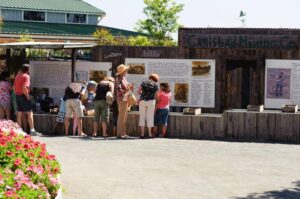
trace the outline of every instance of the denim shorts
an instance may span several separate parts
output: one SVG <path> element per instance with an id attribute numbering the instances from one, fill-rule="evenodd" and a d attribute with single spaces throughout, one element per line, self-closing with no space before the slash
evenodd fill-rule
<path id="1" fill-rule="evenodd" d="M 155 113 L 155 116 L 154 120 L 155 126 L 160 125 L 162 125 L 167 126 L 168 122 L 169 109 L 157 109 Z"/>

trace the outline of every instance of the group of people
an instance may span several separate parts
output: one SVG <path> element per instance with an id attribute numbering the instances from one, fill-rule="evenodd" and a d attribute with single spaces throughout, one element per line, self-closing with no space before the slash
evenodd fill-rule
<path id="1" fill-rule="evenodd" d="M 69 84 L 65 91 L 65 94 L 61 102 L 59 113 L 57 119 L 57 121 L 65 124 L 65 135 L 68 135 L 70 122 L 71 118 L 73 118 L 73 134 L 74 136 L 77 130 L 79 136 L 86 136 L 82 129 L 82 119 L 84 115 L 84 110 L 94 112 L 94 120 L 92 136 L 96 137 L 98 133 L 98 124 L 101 123 L 103 137 L 108 137 L 107 128 L 109 122 L 110 112 L 110 108 L 112 111 L 113 130 L 116 134 L 118 138 L 125 138 L 129 137 L 126 132 L 126 128 L 129 105 L 128 100 L 133 91 L 133 84 L 128 82 L 126 77 L 129 67 L 121 63 L 117 68 L 116 78 L 110 77 L 106 77 L 99 82 L 89 81 L 87 85 L 81 82 L 73 82 Z M 166 136 L 169 108 L 171 100 L 171 94 L 169 84 L 165 82 L 161 82 L 158 86 L 159 78 L 158 74 L 151 74 L 148 79 L 142 82 L 138 89 L 139 98 L 138 102 L 140 118 L 139 119 L 139 125 L 141 129 L 141 133 L 140 138 L 145 138 L 145 127 L 147 127 L 148 133 L 148 137 L 162 136 Z"/>
<path id="2" fill-rule="evenodd" d="M 34 129 L 34 124 L 31 99 L 30 90 L 30 81 L 29 72 L 30 64 L 23 64 L 21 68 L 18 72 L 15 77 L 13 86 L 9 79 L 9 73 L 6 71 L 2 71 L 0 75 L 0 119 L 11 119 L 12 107 L 16 115 L 16 119 L 20 127 L 25 131 L 27 131 L 27 124 L 29 124 L 30 130 L 30 134 L 35 136 L 36 135 L 41 135 Z"/>
<path id="3" fill-rule="evenodd" d="M 98 133 L 98 124 L 101 123 L 103 137 L 108 137 L 107 127 L 110 120 L 110 108 L 112 111 L 113 134 L 116 134 L 118 138 L 125 138 L 129 137 L 126 131 L 127 118 L 130 107 L 128 101 L 130 96 L 133 92 L 133 84 L 128 82 L 126 77 L 129 67 L 121 63 L 117 68 L 116 78 L 110 77 L 105 77 L 99 82 L 90 81 L 86 84 L 82 82 L 73 82 L 68 85 L 61 101 L 56 121 L 64 126 L 65 135 L 69 134 L 70 119 L 73 119 L 73 136 L 77 132 L 79 136 L 86 136 L 82 127 L 82 120 L 85 111 L 94 115 L 94 119 L 92 136 L 96 137 Z M 139 121 L 141 132 L 140 138 L 145 138 L 145 127 L 147 127 L 148 137 L 162 136 L 166 136 L 169 108 L 171 100 L 171 94 L 169 84 L 165 82 L 158 84 L 160 77 L 156 74 L 151 74 L 148 79 L 142 82 L 138 89 Z M 16 75 L 13 86 L 9 80 L 9 76 L 8 72 L 4 71 L 0 74 L 0 119 L 11 119 L 11 107 L 15 109 L 17 123 L 26 131 L 28 123 L 31 135 L 41 135 L 35 130 L 34 125 L 30 87 L 29 64 L 23 64 L 21 68 Z"/>

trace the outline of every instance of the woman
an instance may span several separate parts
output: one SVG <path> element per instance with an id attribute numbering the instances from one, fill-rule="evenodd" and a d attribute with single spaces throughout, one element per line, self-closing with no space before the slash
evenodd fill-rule
<path id="1" fill-rule="evenodd" d="M 118 114 L 117 129 L 117 138 L 127 138 L 126 131 L 126 127 L 128 111 L 128 103 L 127 101 L 129 93 L 129 89 L 133 90 L 133 85 L 128 83 L 128 82 L 125 77 L 129 68 L 130 67 L 123 65 L 125 64 L 122 64 L 117 67 L 116 82 L 116 91 L 118 108 L 119 116 Z"/>
<path id="2" fill-rule="evenodd" d="M 12 89 L 12 88 L 8 80 L 8 72 L 4 71 L 0 74 L 0 119 L 5 119 L 5 117 L 8 121 L 10 118 L 11 104 L 11 100 L 10 93 Z"/>
<path id="3" fill-rule="evenodd" d="M 158 127 L 160 127 L 160 129 L 159 129 L 162 135 L 162 137 L 165 137 L 166 135 L 168 121 L 169 109 L 171 100 L 171 96 L 170 87 L 168 83 L 163 82 L 163 83 L 160 84 L 160 89 L 157 94 L 157 100 L 156 107 L 155 118 L 154 120 L 155 124 L 154 133 L 157 134 L 158 132 Z"/>
<path id="4" fill-rule="evenodd" d="M 139 118 L 139 125 L 141 129 L 141 134 L 140 138 L 144 138 L 145 130 L 145 121 L 147 121 L 148 135 L 151 139 L 152 135 L 152 129 L 154 126 L 154 120 L 155 104 L 156 94 L 158 90 L 158 86 L 157 83 L 160 77 L 156 74 L 150 74 L 149 79 L 143 82 L 142 83 L 138 90 L 138 93 L 140 93 L 139 112 L 140 117 Z"/>
<path id="5" fill-rule="evenodd" d="M 107 93 L 110 91 L 112 94 L 114 91 L 114 78 L 110 77 L 108 77 L 101 81 L 97 86 L 96 91 L 96 95 L 94 101 L 94 105 L 95 113 L 94 122 L 93 137 L 97 137 L 98 123 L 101 117 L 102 130 L 103 134 L 104 138 L 108 137 L 107 132 L 107 124 L 109 121 L 109 105 L 106 100 Z"/>

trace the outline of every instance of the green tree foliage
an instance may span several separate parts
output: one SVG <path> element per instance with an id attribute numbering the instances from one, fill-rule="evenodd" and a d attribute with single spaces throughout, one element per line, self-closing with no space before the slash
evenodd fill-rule
<path id="1" fill-rule="evenodd" d="M 110 32 L 110 31 L 104 28 L 100 28 L 102 29 L 98 29 L 95 33 L 94 31 L 93 36 L 96 40 L 98 45 L 115 45 L 114 37 Z"/>
<path id="2" fill-rule="evenodd" d="M 130 46 L 151 46 L 152 44 L 150 40 L 149 41 L 148 37 L 144 36 L 132 36 L 128 38 L 128 42 Z"/>
<path id="3" fill-rule="evenodd" d="M 144 13 L 148 18 L 144 20 L 138 20 L 136 28 L 138 32 L 149 34 L 155 40 L 154 44 L 159 45 L 171 45 L 175 43 L 172 40 L 171 33 L 176 32 L 180 26 L 178 22 L 179 14 L 183 9 L 184 4 L 178 4 L 173 0 L 143 0 L 146 5 L 144 9 Z"/>
<path id="4" fill-rule="evenodd" d="M 98 45 L 112 45 L 131 46 L 173 46 L 177 44 L 174 41 L 170 39 L 158 40 L 144 36 L 140 35 L 136 36 L 131 36 L 127 37 L 123 35 L 120 34 L 115 36 L 111 34 L 109 30 L 102 28 L 103 29 L 98 29 L 94 34 L 93 32 L 93 36 L 96 40 Z"/>

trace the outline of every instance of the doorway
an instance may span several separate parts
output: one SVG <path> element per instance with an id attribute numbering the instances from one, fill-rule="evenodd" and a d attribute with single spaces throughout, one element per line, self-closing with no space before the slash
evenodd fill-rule
<path id="1" fill-rule="evenodd" d="M 255 91 L 256 77 L 257 77 L 256 72 L 256 61 L 234 60 L 226 60 L 226 70 L 225 103 L 225 109 L 246 109 L 247 107 L 253 100 L 251 100 L 254 89 Z"/>

